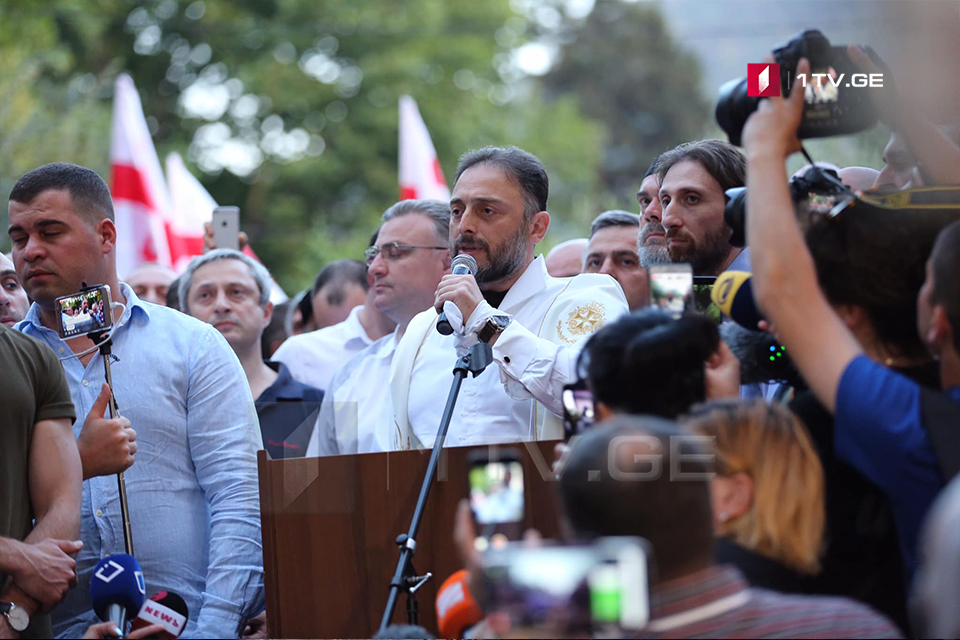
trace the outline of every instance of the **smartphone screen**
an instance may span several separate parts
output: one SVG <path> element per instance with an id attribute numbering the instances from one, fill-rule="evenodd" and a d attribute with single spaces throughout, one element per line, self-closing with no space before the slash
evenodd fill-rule
<path id="1" fill-rule="evenodd" d="M 58 298 L 55 302 L 60 316 L 60 337 L 64 339 L 73 338 L 95 332 L 108 330 L 113 325 L 110 291 L 107 286 L 101 285 L 85 291 Z"/>
<path id="2" fill-rule="evenodd" d="M 239 216 L 240 212 L 238 207 L 232 206 L 225 206 L 223 207 L 217 207 L 213 212 L 212 219 L 212 223 L 214 231 L 214 238 L 217 248 L 239 250 L 239 239 L 240 227 Z"/>
<path id="3" fill-rule="evenodd" d="M 489 552 L 484 559 L 484 581 L 486 588 L 486 611 L 507 614 L 512 632 L 521 637 L 536 632 L 532 637 L 574 636 L 583 634 L 615 637 L 625 631 L 644 628 L 649 619 L 647 552 L 644 541 L 638 538 L 600 538 L 589 545 L 549 545 L 533 548 L 514 543 L 502 549 Z"/>
<path id="4" fill-rule="evenodd" d="M 693 298 L 694 310 L 698 313 L 708 318 L 715 324 L 719 326 L 723 320 L 722 313 L 713 301 L 711 297 L 714 284 L 718 278 L 712 276 L 695 276 L 693 279 Z"/>
<path id="5" fill-rule="evenodd" d="M 678 319 L 692 303 L 693 285 L 693 275 L 691 266 L 687 264 L 672 264 L 670 265 L 653 265 L 648 270 L 650 281 L 651 304 L 655 307 L 667 312 Z"/>
<path id="6" fill-rule="evenodd" d="M 562 396 L 563 416 L 565 435 L 566 440 L 594 424 L 595 417 L 594 412 L 594 397 L 582 380 L 573 385 L 568 385 L 563 388 Z"/>
<path id="7" fill-rule="evenodd" d="M 512 539 L 518 539 L 522 536 L 525 511 L 524 478 L 523 467 L 519 459 L 505 459 L 495 460 L 475 459 L 469 465 L 469 480 L 470 502 L 480 536 L 492 541 L 495 536 L 502 542 Z"/>

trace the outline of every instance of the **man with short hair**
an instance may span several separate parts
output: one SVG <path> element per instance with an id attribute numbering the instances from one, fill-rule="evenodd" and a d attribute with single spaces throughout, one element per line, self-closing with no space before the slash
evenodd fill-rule
<path id="1" fill-rule="evenodd" d="M 376 245 L 369 248 L 366 254 L 371 282 L 372 302 L 376 309 L 396 323 L 396 330 L 355 355 L 331 380 L 315 434 L 311 440 L 308 455 L 330 455 L 391 450 L 393 442 L 388 431 L 378 427 L 394 420 L 390 392 L 390 372 L 396 348 L 409 323 L 418 313 L 431 308 L 440 279 L 449 272 L 450 260 L 448 247 L 450 208 L 447 203 L 435 200 L 405 200 L 392 205 L 384 214 Z"/>
<path id="2" fill-rule="evenodd" d="M 583 262 L 582 273 L 598 273 L 610 275 L 620 284 L 628 303 L 630 311 L 635 311 L 649 304 L 649 284 L 646 270 L 640 264 L 637 249 L 637 239 L 640 226 L 640 216 L 621 210 L 610 210 L 599 215 L 592 223 L 590 235 Z"/>
<path id="3" fill-rule="evenodd" d="M 286 321 L 292 301 L 288 300 L 274 306 L 272 318 L 261 336 L 261 349 L 263 360 L 271 360 L 274 354 L 277 350 L 289 336 L 286 325 Z"/>
<path id="4" fill-rule="evenodd" d="M 44 613 L 57 604 L 76 583 L 74 556 L 83 546 L 79 539 L 82 486 L 82 466 L 71 428 L 75 413 L 66 379 L 55 354 L 40 342 L 4 326 L 0 326 L 0 428 L 0 638 L 34 638 L 53 637 L 49 617 Z"/>
<path id="5" fill-rule="evenodd" d="M 261 338 L 265 327 L 270 323 L 274 308 L 269 298 L 272 282 L 269 272 L 262 264 L 238 251 L 227 249 L 215 249 L 195 258 L 190 262 L 181 279 L 179 296 L 183 303 L 183 312 L 214 326 L 225 338 L 239 359 L 255 400 L 264 447 L 272 459 L 303 457 L 312 433 L 324 392 L 295 381 L 282 363 L 264 361 L 261 350 Z"/>
<path id="6" fill-rule="evenodd" d="M 6 255 L 0 253 L 0 323 L 7 327 L 11 327 L 24 318 L 30 305 L 27 295 L 20 282 L 13 263 Z"/>
<path id="7" fill-rule="evenodd" d="M 666 243 L 666 231 L 661 223 L 662 213 L 659 197 L 659 189 L 660 185 L 657 173 L 658 156 L 651 164 L 646 173 L 637 194 L 637 200 L 640 207 L 641 222 L 638 243 L 638 249 L 641 266 L 646 269 L 655 264 L 669 264 L 670 259 Z"/>
<path id="8" fill-rule="evenodd" d="M 465 153 L 459 161 L 451 202 L 450 255 L 470 254 L 479 265 L 476 275 L 444 275 L 436 292 L 434 307 L 413 318 L 396 350 L 391 381 L 394 420 L 384 425 L 397 450 L 433 446 L 458 356 L 480 339 L 492 345 L 493 362 L 479 375 L 463 382 L 446 441 L 450 446 L 513 441 L 559 438 L 562 434 L 562 386 L 576 382 L 575 362 L 580 343 L 598 328 L 628 310 L 621 288 L 610 276 L 585 273 L 568 279 L 548 276 L 542 257 L 535 259 L 535 249 L 548 230 L 551 216 L 546 210 L 549 187 L 545 168 L 535 156 L 515 147 L 504 149 L 490 147 Z M 455 332 L 441 336 L 436 327 L 441 309 Z"/>
<path id="9" fill-rule="evenodd" d="M 134 291 L 141 300 L 164 306 L 167 302 L 167 294 L 171 285 L 178 276 L 172 269 L 156 263 L 143 263 L 135 268 L 124 280 Z"/>
<path id="10" fill-rule="evenodd" d="M 545 259 L 545 264 L 548 274 L 553 277 L 571 277 L 581 273 L 583 265 L 583 257 L 589 241 L 585 238 L 577 238 L 557 244 L 547 255 Z"/>
<path id="11" fill-rule="evenodd" d="M 732 229 L 724 222 L 725 190 L 745 186 L 745 160 L 742 153 L 734 146 L 720 140 L 701 140 L 683 144 L 661 155 L 657 162 L 657 175 L 660 183 L 659 196 L 662 214 L 659 221 L 665 229 L 666 248 L 671 263 L 691 263 L 694 276 L 717 276 L 727 269 L 750 271 L 747 251 L 729 244 Z"/>
<path id="12" fill-rule="evenodd" d="M 311 298 L 312 310 L 312 319 L 317 330 L 343 322 L 348 316 L 353 308 L 363 305 L 369 288 L 365 266 L 357 260 L 341 259 L 326 265 L 319 273 L 313 285 Z"/>
<path id="13" fill-rule="evenodd" d="M 597 429 L 590 429 L 570 448 L 558 483 L 563 512 L 575 538 L 587 540 L 603 536 L 635 536 L 649 541 L 657 571 L 651 574 L 650 622 L 635 636 L 647 638 L 732 637 L 743 638 L 786 637 L 899 638 L 900 634 L 890 622 L 864 605 L 841 598 L 787 595 L 749 586 L 740 571 L 731 565 L 714 565 L 713 558 L 714 538 L 709 476 L 704 450 L 691 441 L 691 436 L 670 421 L 649 416 L 617 416 Z"/>
<path id="14" fill-rule="evenodd" d="M 264 598 L 256 453 L 262 446 L 252 397 L 237 358 L 221 334 L 208 325 L 164 307 L 142 303 L 128 285 L 120 284 L 116 271 L 117 234 L 109 188 L 97 174 L 83 167 L 58 163 L 37 168 L 18 179 L 9 196 L 9 230 L 16 268 L 34 304 L 17 328 L 49 345 L 61 358 L 78 414 L 89 414 L 83 426 L 74 425 L 85 476 L 81 517 L 83 548 L 77 559 L 79 585 L 53 613 L 54 629 L 60 637 L 79 637 L 96 618 L 90 605 L 89 584 L 94 567 L 102 558 L 125 550 L 116 472 L 125 470 L 132 538 L 149 593 L 172 590 L 183 597 L 190 611 L 185 636 L 237 637 L 247 619 L 262 608 Z M 58 336 L 55 298 L 80 291 L 82 283 L 109 285 L 113 300 L 124 309 L 112 334 L 112 381 L 122 418 L 103 419 L 111 389 L 100 382 L 105 377 L 103 361 L 86 335 L 64 341 Z M 134 464 L 127 430 L 132 422 L 141 433 L 138 462 Z"/>
<path id="15" fill-rule="evenodd" d="M 357 353 L 394 330 L 395 323 L 376 309 L 372 302 L 374 295 L 369 289 L 365 265 L 356 260 L 340 260 L 324 268 L 318 276 L 314 291 L 314 297 L 325 296 L 331 287 L 348 286 L 340 291 L 346 298 L 346 292 L 354 288 L 352 284 L 342 284 L 356 282 L 356 274 L 362 273 L 365 295 L 364 303 L 351 308 L 345 320 L 317 330 L 291 336 L 275 352 L 274 359 L 288 367 L 294 379 L 314 388 L 326 390 L 333 375 Z M 344 281 L 343 274 L 353 274 Z M 370 243 L 376 244 L 376 233 Z M 333 301 L 340 299 L 340 294 L 336 294 Z M 338 280 L 342 285 L 335 285 Z M 341 276 L 334 277 L 337 272 Z"/>

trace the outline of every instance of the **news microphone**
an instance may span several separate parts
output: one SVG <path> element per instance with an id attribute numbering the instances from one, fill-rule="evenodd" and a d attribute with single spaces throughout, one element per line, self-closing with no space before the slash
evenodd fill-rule
<path id="1" fill-rule="evenodd" d="M 717 279 L 711 290 L 711 299 L 723 314 L 739 325 L 747 329 L 758 331 L 758 323 L 765 319 L 757 308 L 753 294 L 751 282 L 752 274 L 748 272 L 738 271 L 724 271 Z"/>
<path id="2" fill-rule="evenodd" d="M 721 338 L 740 362 L 741 385 L 765 384 L 774 383 L 788 385 L 798 390 L 806 388 L 806 384 L 786 351 L 770 333 L 762 331 L 751 331 L 734 322 L 727 322 L 719 327 Z"/>
<path id="3" fill-rule="evenodd" d="M 123 633 L 128 619 L 133 619 L 140 612 L 145 600 L 145 586 L 141 567 L 133 556 L 126 554 L 115 554 L 102 559 L 96 566 L 90 584 L 90 594 L 93 610 L 101 621 L 114 623 Z"/>
<path id="4" fill-rule="evenodd" d="M 464 570 L 459 570 L 450 576 L 442 585 L 438 591 L 436 599 L 436 607 L 438 623 L 439 637 L 446 638 L 461 638 L 466 630 L 480 622 L 484 618 L 484 614 L 471 593 L 467 584 L 468 572 Z"/>
<path id="5" fill-rule="evenodd" d="M 451 273 L 454 275 L 476 275 L 478 268 L 476 260 L 470 254 L 459 254 L 451 261 Z M 439 333 L 446 336 L 453 334 L 453 329 L 446 317 L 444 312 L 441 313 L 436 326 Z M 464 318 L 464 322 L 468 319 Z"/>
<path id="6" fill-rule="evenodd" d="M 160 591 L 145 602 L 138 615 L 131 625 L 130 632 L 155 624 L 161 625 L 165 631 L 150 637 L 157 638 L 171 639 L 178 638 L 183 632 L 189 618 L 188 608 L 183 598 L 174 592 Z"/>

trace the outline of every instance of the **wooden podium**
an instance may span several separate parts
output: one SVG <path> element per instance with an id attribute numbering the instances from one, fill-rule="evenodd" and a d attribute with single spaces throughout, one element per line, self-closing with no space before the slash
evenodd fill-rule
<path id="1" fill-rule="evenodd" d="M 389 583 L 400 555 L 394 538 L 407 532 L 431 453 L 427 450 L 268 461 L 265 450 L 258 453 L 266 597 L 270 638 L 367 638 L 376 633 L 389 592 Z M 461 567 L 451 536 L 458 501 L 468 497 L 467 459 L 471 451 L 481 448 L 518 451 L 524 466 L 526 528 L 537 528 L 547 539 L 558 535 L 556 486 L 550 469 L 556 440 L 484 447 L 445 448 L 416 539 L 418 549 L 413 561 L 419 576 L 430 572 L 434 575 L 417 593 L 420 625 L 437 634 L 435 604 L 436 592 L 447 577 Z M 398 624 L 407 624 L 406 595 L 401 594 L 393 621 Z"/>

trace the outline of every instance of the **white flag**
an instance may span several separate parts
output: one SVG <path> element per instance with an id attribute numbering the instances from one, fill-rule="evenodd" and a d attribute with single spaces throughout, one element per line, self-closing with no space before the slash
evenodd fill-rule
<path id="1" fill-rule="evenodd" d="M 166 159 L 166 171 L 172 204 L 172 216 L 169 224 L 171 252 L 176 271 L 181 272 L 193 257 L 203 253 L 204 223 L 211 220 L 213 211 L 218 205 L 199 181 L 187 168 L 181 156 L 177 153 L 170 153 Z M 275 305 L 285 301 L 289 298 L 278 284 L 273 280 L 270 299 Z M 244 253 L 260 261 L 249 245 L 244 248 Z"/>
<path id="2" fill-rule="evenodd" d="M 156 151 L 147 126 L 139 96 L 130 75 L 120 74 L 116 80 L 110 154 L 111 174 L 111 193 L 113 198 L 118 232 L 117 253 L 117 270 L 123 278 L 142 262 L 155 262 L 167 266 L 172 266 L 165 224 L 169 210 L 169 199 Z"/>
<path id="3" fill-rule="evenodd" d="M 451 195 L 444 178 L 440 164 L 427 128 L 420 114 L 415 100 L 409 96 L 401 96 L 399 100 L 399 173 L 400 199 L 436 199 L 448 202 Z"/>

